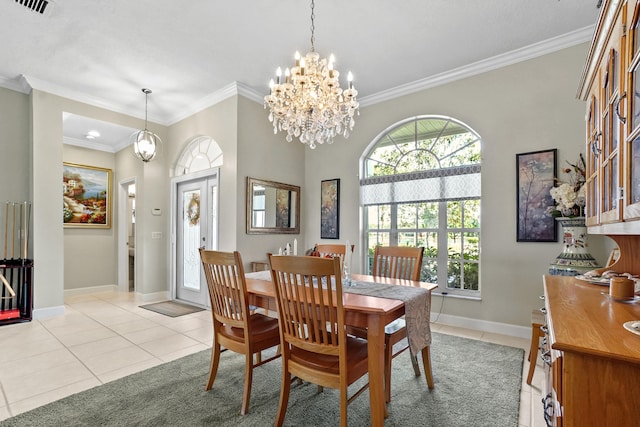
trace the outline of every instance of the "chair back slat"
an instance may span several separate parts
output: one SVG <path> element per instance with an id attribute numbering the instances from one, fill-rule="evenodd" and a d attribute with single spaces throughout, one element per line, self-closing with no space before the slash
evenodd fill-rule
<path id="1" fill-rule="evenodd" d="M 420 247 L 376 246 L 374 253 L 372 275 L 399 279 L 414 280 L 418 281 L 420 278 L 424 248 Z"/>
<path id="2" fill-rule="evenodd" d="M 291 345 L 306 350 L 326 354 L 339 354 L 339 342 L 345 339 L 341 281 L 340 276 L 340 262 L 338 258 L 299 257 L 291 256 L 277 256 L 271 255 L 270 259 L 278 306 L 281 329 L 281 339 Z"/>
<path id="3" fill-rule="evenodd" d="M 201 249 L 201 257 L 208 288 L 213 315 L 216 320 L 234 327 L 244 327 L 249 316 L 248 306 L 245 302 L 248 298 L 241 257 L 237 251 L 232 253 L 205 250 Z"/>
<path id="4" fill-rule="evenodd" d="M 340 266 L 344 265 L 344 259 L 346 252 L 346 245 L 340 244 L 316 244 L 315 247 L 320 257 L 326 258 L 327 257 L 338 257 L 340 260 Z M 353 253 L 355 245 L 351 243 L 351 252 Z"/>

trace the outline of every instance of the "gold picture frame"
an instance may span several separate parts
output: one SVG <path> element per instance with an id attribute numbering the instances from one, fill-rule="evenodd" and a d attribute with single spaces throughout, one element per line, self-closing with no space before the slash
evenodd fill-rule
<path id="1" fill-rule="evenodd" d="M 110 169 L 63 162 L 63 222 L 65 228 L 111 228 L 112 204 L 112 170 Z"/>

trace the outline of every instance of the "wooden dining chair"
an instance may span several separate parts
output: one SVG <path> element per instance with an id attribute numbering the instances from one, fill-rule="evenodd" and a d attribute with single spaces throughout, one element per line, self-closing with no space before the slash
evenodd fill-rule
<path id="1" fill-rule="evenodd" d="M 200 254 L 209 292 L 213 322 L 213 343 L 209 377 L 205 390 L 211 390 L 217 373 L 220 358 L 221 347 L 245 355 L 245 376 L 241 415 L 245 415 L 248 411 L 252 382 L 253 368 L 278 358 L 280 354 L 276 351 L 275 355 L 264 360 L 260 356 L 261 351 L 280 345 L 280 339 L 278 324 L 278 320 L 250 310 L 242 260 L 239 252 L 223 252 L 200 249 Z M 254 363 L 254 353 L 258 356 Z"/>
<path id="2" fill-rule="evenodd" d="M 372 275 L 393 278 L 419 281 L 424 251 L 424 247 L 376 246 L 374 253 Z M 407 337 L 406 322 L 401 318 L 385 326 L 385 385 L 386 401 L 390 402 L 391 360 L 409 348 L 408 343 L 396 352 L 393 351 L 394 345 Z M 428 388 L 434 388 L 430 354 L 430 346 L 422 349 L 422 356 Z M 421 375 L 416 355 L 411 355 L 411 360 L 416 377 Z"/>
<path id="3" fill-rule="evenodd" d="M 374 252 L 372 275 L 391 278 L 419 281 L 424 251 L 424 247 L 376 246 Z M 407 337 L 406 323 L 404 318 L 400 318 L 385 326 L 385 398 L 388 403 L 391 398 L 391 360 L 409 348 L 408 343 L 394 353 L 394 345 Z M 422 356 L 427 384 L 430 390 L 434 388 L 430 352 L 430 347 L 426 346 L 422 351 Z M 366 330 L 359 328 L 349 328 L 348 333 L 360 337 L 366 337 Z M 416 355 L 411 355 L 411 360 L 416 377 L 421 375 Z"/>
<path id="4" fill-rule="evenodd" d="M 280 402 L 275 424 L 280 427 L 284 423 L 289 397 L 292 375 L 323 387 L 340 389 L 340 426 L 347 426 L 347 405 L 368 388 L 368 382 L 352 395 L 348 397 L 348 387 L 368 372 L 367 344 L 365 340 L 347 336 L 345 329 L 340 262 L 338 258 L 298 257 L 270 255 L 272 279 L 275 286 L 282 350 L 282 376 Z M 330 288 L 335 285 L 335 291 Z"/>
<path id="5" fill-rule="evenodd" d="M 341 266 L 343 265 L 346 252 L 346 245 L 342 244 L 315 244 L 316 251 L 320 257 L 338 257 L 341 262 Z M 351 243 L 351 252 L 353 253 L 355 245 Z"/>

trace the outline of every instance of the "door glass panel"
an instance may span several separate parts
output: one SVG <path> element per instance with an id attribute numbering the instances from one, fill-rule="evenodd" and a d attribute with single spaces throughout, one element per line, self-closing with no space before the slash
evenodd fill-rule
<path id="1" fill-rule="evenodd" d="M 633 97 L 631 105 L 633 106 L 632 119 L 632 127 L 635 129 L 640 123 L 640 108 L 637 107 L 640 106 L 640 68 L 636 67 L 632 75 L 633 83 L 632 82 L 633 92 Z"/>
<path id="2" fill-rule="evenodd" d="M 617 156 L 613 156 L 611 160 L 611 174 L 612 172 L 611 179 L 611 205 L 612 209 L 618 209 L 618 189 L 619 185 L 618 178 L 618 160 Z"/>
<path id="3" fill-rule="evenodd" d="M 609 120 L 609 116 L 607 112 L 603 120 L 602 141 L 602 151 L 601 155 L 605 157 L 609 156 L 610 150 L 610 138 L 609 131 L 610 127 Z"/>
<path id="4" fill-rule="evenodd" d="M 640 203 L 640 137 L 638 137 L 631 143 L 631 161 L 632 163 L 630 167 L 631 173 L 631 203 Z"/>
<path id="5" fill-rule="evenodd" d="M 183 205 L 184 207 L 182 225 L 184 242 L 183 247 L 183 270 L 184 274 L 183 281 L 183 287 L 195 290 L 200 290 L 200 260 L 198 251 L 201 233 L 200 228 L 200 190 L 193 190 L 183 192 Z"/>
<path id="6" fill-rule="evenodd" d="M 603 196 L 602 194 L 603 202 L 603 211 L 605 212 L 611 210 L 610 195 L 611 194 L 610 189 L 610 177 L 611 173 L 610 168 L 608 163 L 604 165 L 602 170 L 603 174 Z"/>
<path id="7" fill-rule="evenodd" d="M 217 216 L 218 208 L 217 185 L 210 185 L 210 197 L 208 205 L 210 206 L 210 218 L 211 220 L 209 224 L 210 231 L 209 245 L 207 249 L 214 250 L 218 249 L 217 245 L 218 239 L 217 231 L 218 229 L 218 220 Z"/>

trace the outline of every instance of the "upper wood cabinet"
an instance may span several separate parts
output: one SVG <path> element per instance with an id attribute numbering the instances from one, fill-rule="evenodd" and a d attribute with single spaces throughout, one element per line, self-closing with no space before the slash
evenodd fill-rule
<path id="1" fill-rule="evenodd" d="M 586 151 L 587 175 L 586 188 L 587 200 L 585 217 L 590 233 L 609 234 L 640 234 L 640 4 L 640 0 L 608 0 L 603 5 L 580 84 L 578 97 L 586 102 Z"/>

